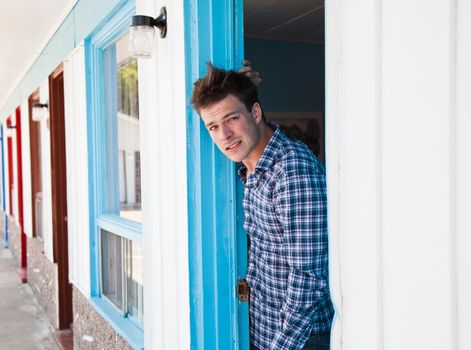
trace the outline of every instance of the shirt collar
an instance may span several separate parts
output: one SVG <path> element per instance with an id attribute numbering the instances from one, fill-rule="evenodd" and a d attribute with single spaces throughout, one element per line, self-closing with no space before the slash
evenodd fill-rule
<path id="1" fill-rule="evenodd" d="M 283 142 L 286 137 L 276 125 L 270 123 L 269 126 L 275 129 L 274 133 L 270 139 L 256 165 L 254 172 L 250 176 L 258 177 L 261 173 L 271 168 L 277 157 L 276 157 L 280 149 Z M 241 163 L 237 173 L 244 183 L 247 181 L 246 176 L 247 167 L 242 163 Z"/>

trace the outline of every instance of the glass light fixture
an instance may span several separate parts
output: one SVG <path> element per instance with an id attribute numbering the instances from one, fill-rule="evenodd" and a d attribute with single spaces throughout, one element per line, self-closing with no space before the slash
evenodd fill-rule
<path id="1" fill-rule="evenodd" d="M 7 124 L 5 132 L 5 136 L 8 137 L 14 137 L 16 134 L 16 125 L 9 125 Z"/>
<path id="2" fill-rule="evenodd" d="M 153 17 L 141 15 L 136 15 L 132 17 L 132 23 L 130 28 L 129 43 L 129 51 L 132 57 L 137 58 L 151 58 L 153 51 L 153 46 L 155 31 L 155 27 L 159 28 L 161 38 L 165 38 L 167 33 L 167 17 L 166 8 L 162 6 L 159 16 L 154 19 Z"/>
<path id="3" fill-rule="evenodd" d="M 43 103 L 37 102 L 32 104 L 32 120 L 35 121 L 39 122 L 47 119 L 48 117 L 48 103 Z"/>

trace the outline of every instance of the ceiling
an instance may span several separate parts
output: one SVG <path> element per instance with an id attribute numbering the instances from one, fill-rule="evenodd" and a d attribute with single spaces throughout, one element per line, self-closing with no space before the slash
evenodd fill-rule
<path id="1" fill-rule="evenodd" d="M 40 54 L 42 49 L 52 36 L 62 21 L 78 0 L 0 0 L 0 46 L 2 50 L 0 56 L 0 111 L 14 89 Z M 244 0 L 245 34 L 251 36 L 287 40 L 323 43 L 324 39 L 324 0 Z"/>
<path id="2" fill-rule="evenodd" d="M 282 40 L 289 40 L 320 43 L 324 43 L 324 0 L 244 0 L 245 31 L 245 35 L 249 36 L 267 38 Z"/>
<path id="3" fill-rule="evenodd" d="M 0 111 L 7 99 L 17 85 L 40 54 L 42 49 L 52 36 L 59 25 L 77 1 L 75 0 L 0 0 L 0 45 L 1 49 L 0 60 Z"/>

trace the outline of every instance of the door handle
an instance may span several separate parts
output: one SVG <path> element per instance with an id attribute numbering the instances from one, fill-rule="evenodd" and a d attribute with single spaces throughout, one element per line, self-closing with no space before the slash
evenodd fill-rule
<path id="1" fill-rule="evenodd" d="M 244 279 L 240 279 L 238 280 L 237 289 L 237 296 L 239 301 L 241 302 L 245 302 L 249 301 L 250 292 L 250 288 L 246 280 Z"/>

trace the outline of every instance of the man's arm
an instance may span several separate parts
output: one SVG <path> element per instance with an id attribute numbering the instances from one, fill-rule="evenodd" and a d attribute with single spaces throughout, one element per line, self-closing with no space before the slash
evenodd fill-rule
<path id="1" fill-rule="evenodd" d="M 293 162 L 284 170 L 276 187 L 275 192 L 277 214 L 284 227 L 284 243 L 287 261 L 290 268 L 287 291 L 281 311 L 281 328 L 272 341 L 271 349 L 301 349 L 311 333 L 314 316 L 329 317 L 330 315 L 320 315 L 330 309 L 321 303 L 328 289 L 328 249 L 327 226 L 327 203 L 325 177 L 322 171 L 314 172 L 304 164 Z"/>

